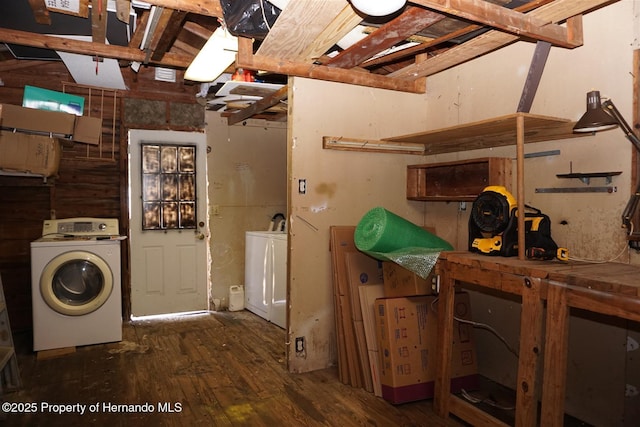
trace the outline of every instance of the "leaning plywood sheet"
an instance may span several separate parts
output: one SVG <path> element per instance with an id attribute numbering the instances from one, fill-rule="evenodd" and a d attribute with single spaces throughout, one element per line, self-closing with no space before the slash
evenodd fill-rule
<path id="1" fill-rule="evenodd" d="M 383 278 L 382 273 L 381 263 L 377 260 L 359 251 L 346 253 L 346 261 L 348 277 L 350 310 L 352 316 L 351 323 L 353 328 L 353 332 L 356 340 L 355 344 L 363 378 L 363 388 L 370 392 L 374 392 L 371 374 L 369 368 L 370 364 L 367 346 L 365 330 L 361 307 L 360 298 L 359 287 L 382 283 Z"/>
<path id="2" fill-rule="evenodd" d="M 362 372 L 357 353 L 355 335 L 353 329 L 347 267 L 346 254 L 358 251 L 353 240 L 355 226 L 331 226 L 330 231 L 330 244 L 332 264 L 334 297 L 334 304 L 338 353 L 338 364 L 340 380 L 344 383 L 360 388 L 362 384 Z"/>
<path id="3" fill-rule="evenodd" d="M 369 358 L 369 366 L 371 374 L 374 394 L 380 397 L 382 396 L 381 381 L 380 383 L 379 357 L 376 333 L 376 329 L 374 311 L 375 300 L 384 297 L 384 284 L 373 284 L 375 285 L 361 286 L 359 288 L 361 310 L 365 332 L 366 341 Z"/>

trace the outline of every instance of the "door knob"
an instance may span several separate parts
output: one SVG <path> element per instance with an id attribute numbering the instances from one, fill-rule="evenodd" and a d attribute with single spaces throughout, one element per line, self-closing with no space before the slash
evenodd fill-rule
<path id="1" fill-rule="evenodd" d="M 197 232 L 196 237 L 199 240 L 203 240 L 205 239 L 205 235 L 202 233 L 198 233 Z"/>

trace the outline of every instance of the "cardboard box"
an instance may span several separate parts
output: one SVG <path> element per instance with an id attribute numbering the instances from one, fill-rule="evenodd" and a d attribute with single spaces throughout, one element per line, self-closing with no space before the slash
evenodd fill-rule
<path id="1" fill-rule="evenodd" d="M 57 174 L 59 166 L 61 154 L 61 145 L 57 138 L 51 138 L 47 136 L 5 131 L 0 131 L 0 169 L 13 172 L 25 172 L 49 177 Z"/>
<path id="2" fill-rule="evenodd" d="M 95 145 L 99 144 L 102 131 L 102 120 L 99 118 L 83 116 L 78 116 L 75 120 L 74 130 L 72 140 L 75 142 L 80 142 Z"/>
<path id="3" fill-rule="evenodd" d="M 0 111 L 0 124 L 2 128 L 31 133 L 52 134 L 55 136 L 67 137 L 73 135 L 76 117 L 75 115 L 59 112 L 41 110 L 29 108 L 8 104 L 2 104 Z"/>
<path id="4" fill-rule="evenodd" d="M 437 296 L 416 296 L 412 297 L 389 298 L 377 299 L 375 305 L 376 327 L 380 361 L 380 374 L 383 398 L 393 404 L 397 404 L 431 398 L 434 394 L 436 359 L 437 315 L 432 306 Z M 462 388 L 471 390 L 477 387 L 477 360 L 471 325 L 454 321 L 454 338 L 452 356 L 452 375 L 451 390 L 456 393 Z M 455 296 L 456 316 L 470 320 L 471 312 L 468 293 L 460 293 Z"/>
<path id="5" fill-rule="evenodd" d="M 22 106 L 28 108 L 52 111 L 82 116 L 84 109 L 84 98 L 81 96 L 73 95 L 47 89 L 26 85 L 24 89 L 23 100 Z"/>
<path id="6" fill-rule="evenodd" d="M 399 297 L 425 295 L 432 295 L 432 282 L 435 276 L 434 270 L 425 280 L 411 271 L 393 262 L 383 261 L 384 293 L 385 297 Z"/>

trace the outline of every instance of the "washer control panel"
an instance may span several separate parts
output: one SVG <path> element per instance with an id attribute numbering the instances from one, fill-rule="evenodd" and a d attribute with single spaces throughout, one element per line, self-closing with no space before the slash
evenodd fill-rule
<path id="1" fill-rule="evenodd" d="M 90 218 L 74 218 L 47 220 L 43 221 L 43 237 L 54 235 L 73 236 L 119 236 L 119 224 L 117 218 Z"/>

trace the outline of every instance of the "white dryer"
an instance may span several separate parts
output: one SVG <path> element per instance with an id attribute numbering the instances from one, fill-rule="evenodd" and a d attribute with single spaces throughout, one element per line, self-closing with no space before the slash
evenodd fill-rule
<path id="1" fill-rule="evenodd" d="M 43 227 L 43 237 L 31 243 L 33 331 L 33 346 L 35 351 L 121 341 L 122 335 L 121 264 L 120 256 L 122 237 L 118 236 L 118 219 L 72 218 L 45 221 Z"/>

